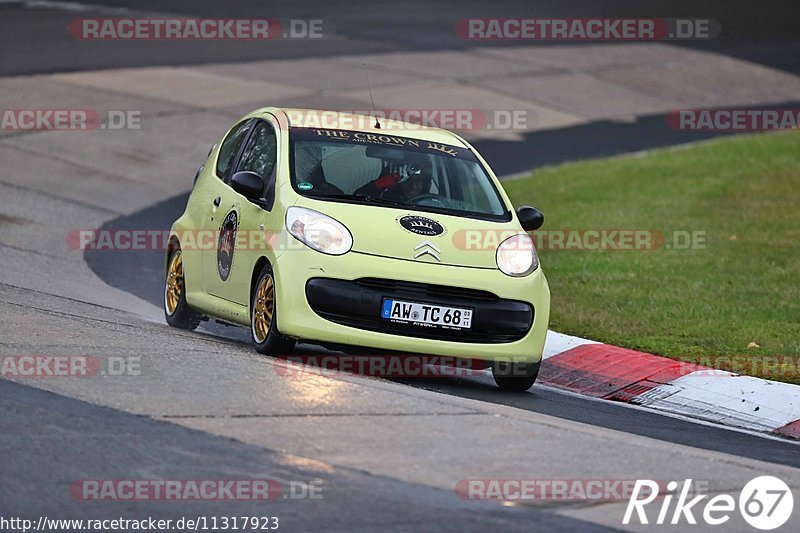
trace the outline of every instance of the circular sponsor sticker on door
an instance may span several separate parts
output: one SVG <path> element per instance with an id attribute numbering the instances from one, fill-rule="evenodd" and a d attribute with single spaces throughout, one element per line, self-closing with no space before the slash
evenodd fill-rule
<path id="1" fill-rule="evenodd" d="M 402 216 L 398 221 L 399 223 L 406 230 L 416 234 L 427 236 L 437 236 L 444 233 L 444 227 L 438 222 L 432 219 L 426 217 L 413 215 Z"/>
<path id="2" fill-rule="evenodd" d="M 220 228 L 217 251 L 217 263 L 219 276 L 223 281 L 227 281 L 231 273 L 236 237 L 238 226 L 238 215 L 236 211 L 232 210 L 224 218 Z"/>

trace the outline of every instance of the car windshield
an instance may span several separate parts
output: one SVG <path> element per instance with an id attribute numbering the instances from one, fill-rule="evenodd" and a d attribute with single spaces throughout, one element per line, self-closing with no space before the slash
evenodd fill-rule
<path id="1" fill-rule="evenodd" d="M 294 128 L 290 132 L 293 187 L 299 194 L 325 200 L 364 203 L 380 206 L 409 207 L 417 210 L 501 220 L 509 220 L 509 212 L 492 181 L 472 151 L 466 148 L 397 136 L 393 134 L 310 128 Z"/>

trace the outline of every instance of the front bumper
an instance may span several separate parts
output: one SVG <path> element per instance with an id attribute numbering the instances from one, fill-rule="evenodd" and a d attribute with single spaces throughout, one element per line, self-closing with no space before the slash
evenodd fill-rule
<path id="1" fill-rule="evenodd" d="M 535 362 L 541 359 L 549 317 L 549 288 L 541 269 L 523 278 L 511 278 L 497 270 L 460 267 L 371 256 L 355 252 L 339 256 L 329 256 L 309 250 L 294 250 L 278 257 L 275 266 L 278 329 L 281 333 L 304 341 L 355 346 L 405 352 L 503 361 Z M 382 322 L 379 316 L 380 303 L 385 296 L 457 307 L 469 307 L 475 310 L 472 328 L 467 331 L 437 330 Z"/>
<path id="2" fill-rule="evenodd" d="M 371 331 L 416 337 L 465 343 L 482 342 L 495 344 L 519 340 L 525 336 L 533 322 L 534 310 L 531 304 L 514 300 L 504 300 L 487 291 L 457 288 L 374 278 L 360 278 L 354 281 L 318 277 L 309 279 L 306 286 L 306 299 L 313 310 L 320 316 L 334 323 Z M 391 322 L 381 317 L 384 298 L 469 309 L 473 311 L 474 318 L 470 329 L 449 329 Z"/>

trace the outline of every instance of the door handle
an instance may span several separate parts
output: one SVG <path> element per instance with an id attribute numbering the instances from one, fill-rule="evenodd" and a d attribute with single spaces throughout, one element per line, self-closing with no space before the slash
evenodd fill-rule
<path id="1" fill-rule="evenodd" d="M 213 205 L 216 207 L 219 207 L 221 201 L 221 197 L 217 196 L 213 201 Z"/>

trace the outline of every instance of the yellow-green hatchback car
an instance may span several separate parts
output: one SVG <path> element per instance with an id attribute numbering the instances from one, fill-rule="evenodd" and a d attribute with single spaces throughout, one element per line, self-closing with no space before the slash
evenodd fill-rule
<path id="1" fill-rule="evenodd" d="M 167 249 L 164 301 L 166 320 L 172 326 L 192 330 L 205 318 L 249 327 L 257 351 L 273 355 L 289 353 L 298 341 L 330 347 L 467 358 L 491 366 L 495 380 L 502 389 L 525 390 L 534 384 L 540 367 L 549 318 L 550 292 L 529 232 L 541 227 L 544 215 L 531 206 L 514 210 L 499 181 L 480 154 L 458 135 L 444 130 L 391 120 L 314 110 L 262 108 L 239 120 L 212 149 L 198 173 L 184 213 L 172 226 Z"/>

